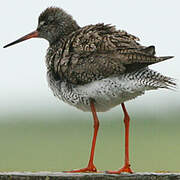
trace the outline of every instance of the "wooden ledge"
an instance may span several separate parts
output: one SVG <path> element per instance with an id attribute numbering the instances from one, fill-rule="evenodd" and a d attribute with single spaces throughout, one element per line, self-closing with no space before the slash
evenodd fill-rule
<path id="1" fill-rule="evenodd" d="M 119 175 L 110 174 L 102 173 L 73 173 L 53 172 L 34 172 L 36 173 L 30 172 L 0 172 L 0 180 L 180 180 L 180 173 L 140 173 L 128 174 L 124 173 Z"/>

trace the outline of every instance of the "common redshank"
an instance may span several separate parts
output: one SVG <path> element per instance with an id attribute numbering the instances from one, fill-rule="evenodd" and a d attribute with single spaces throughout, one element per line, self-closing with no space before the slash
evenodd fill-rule
<path id="1" fill-rule="evenodd" d="M 155 56 L 155 46 L 150 46 L 146 47 L 137 42 L 139 39 L 125 31 L 117 30 L 114 26 L 108 25 L 102 23 L 80 27 L 73 18 L 62 9 L 55 7 L 48 8 L 39 15 L 38 26 L 36 30 L 3 47 L 5 48 L 31 38 L 43 38 L 49 41 L 49 46 L 46 57 L 47 75 L 48 83 L 55 96 L 67 103 L 83 111 L 91 111 L 93 116 L 94 124 L 94 132 L 89 162 L 86 168 L 79 169 L 65 172 L 96 172 L 97 170 L 94 164 L 94 156 L 96 140 L 99 127 L 99 121 L 97 116 L 97 112 L 105 112 L 118 105 L 121 104 L 124 113 L 125 135 L 125 161 L 123 167 L 116 171 L 106 171 L 109 173 L 113 173 L 118 174 L 122 172 L 132 173 L 129 160 L 129 123 L 130 119 L 127 111 L 125 107 L 124 102 L 135 98 L 145 93 L 146 90 L 152 90 L 160 88 L 164 88 L 168 89 L 176 85 L 173 79 L 162 75 L 155 71 L 148 68 L 149 65 L 163 61 L 172 58 L 172 56 L 159 57 Z"/>

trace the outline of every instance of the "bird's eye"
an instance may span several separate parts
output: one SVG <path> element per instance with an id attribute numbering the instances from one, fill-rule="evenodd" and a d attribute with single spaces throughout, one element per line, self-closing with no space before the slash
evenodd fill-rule
<path id="1" fill-rule="evenodd" d="M 41 21 L 39 24 L 39 26 L 41 26 L 46 25 L 46 22 L 45 21 Z"/>
<path id="2" fill-rule="evenodd" d="M 46 25 L 48 24 L 44 21 L 42 21 L 39 23 L 39 27 L 41 27 L 45 25 Z"/>

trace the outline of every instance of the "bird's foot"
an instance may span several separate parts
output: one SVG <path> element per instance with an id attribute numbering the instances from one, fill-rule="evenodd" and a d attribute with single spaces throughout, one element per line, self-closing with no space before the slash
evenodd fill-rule
<path id="1" fill-rule="evenodd" d="M 89 165 L 85 168 L 75 170 L 69 171 L 63 171 L 66 173 L 84 173 L 93 172 L 97 172 L 97 170 L 95 166 L 93 165 L 95 164 L 91 164 Z"/>
<path id="2" fill-rule="evenodd" d="M 124 165 L 122 168 L 116 171 L 106 171 L 107 173 L 112 174 L 119 174 L 124 172 L 127 173 L 133 173 L 133 172 L 130 167 L 130 165 Z"/>

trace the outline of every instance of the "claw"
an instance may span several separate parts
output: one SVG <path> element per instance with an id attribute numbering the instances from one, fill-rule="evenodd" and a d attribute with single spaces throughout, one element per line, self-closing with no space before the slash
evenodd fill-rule
<path id="1" fill-rule="evenodd" d="M 133 173 L 133 172 L 130 167 L 130 165 L 128 165 L 123 167 L 119 170 L 115 171 L 106 171 L 107 173 L 112 174 L 119 174 L 123 172 L 128 173 Z"/>
<path id="2" fill-rule="evenodd" d="M 84 173 L 93 172 L 97 172 L 97 171 L 96 167 L 92 164 L 93 165 L 88 165 L 88 167 L 80 169 L 69 171 L 63 171 L 66 173 Z"/>

